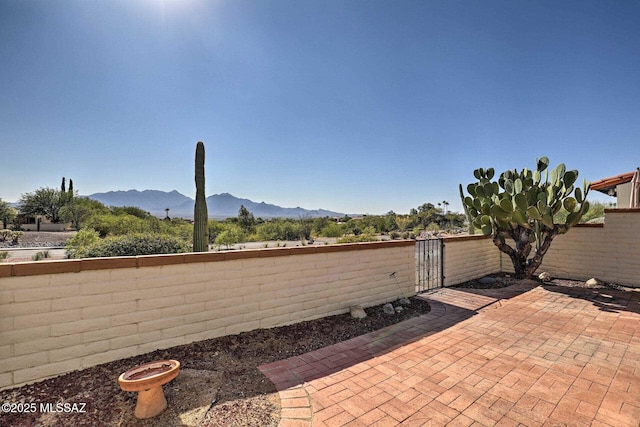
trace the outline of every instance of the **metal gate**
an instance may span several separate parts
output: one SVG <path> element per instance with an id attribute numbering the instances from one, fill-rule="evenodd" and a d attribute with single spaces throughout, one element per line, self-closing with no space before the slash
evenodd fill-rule
<path id="1" fill-rule="evenodd" d="M 417 240 L 415 248 L 416 268 L 416 292 L 419 293 L 442 287 L 444 282 L 443 255 L 444 240 L 440 238 L 432 237 L 422 240 Z"/>

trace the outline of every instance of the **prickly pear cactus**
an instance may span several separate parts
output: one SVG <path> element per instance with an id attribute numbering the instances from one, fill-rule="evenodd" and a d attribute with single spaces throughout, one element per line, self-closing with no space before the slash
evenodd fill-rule
<path id="1" fill-rule="evenodd" d="M 195 174 L 196 194 L 194 210 L 194 219 L 193 252 L 208 252 L 208 213 L 205 192 L 205 177 L 204 172 L 205 150 L 203 142 L 198 142 L 196 146 L 195 161 Z"/>
<path id="2" fill-rule="evenodd" d="M 585 200 L 589 190 L 589 183 L 585 180 L 581 188 L 573 187 L 578 177 L 578 170 L 566 170 L 566 166 L 562 163 L 549 172 L 549 158 L 543 157 L 537 160 L 536 170 L 510 170 L 504 171 L 496 181 L 492 180 L 495 173 L 494 168 L 474 170 L 474 176 L 478 181 L 467 186 L 468 196 L 463 199 L 465 210 L 469 215 L 475 228 L 480 229 L 484 235 L 492 235 L 494 244 L 511 258 L 516 275 L 520 277 L 531 277 L 540 264 L 554 237 L 559 234 L 564 234 L 582 218 L 589 208 L 589 203 Z M 565 222 L 556 224 L 553 217 L 564 207 L 568 213 Z M 529 259 L 534 244 L 535 254 Z"/>
<path id="3" fill-rule="evenodd" d="M 469 209 L 465 202 L 465 198 L 463 190 L 462 184 L 459 184 L 459 191 L 462 202 L 462 204 L 468 224 L 468 231 L 469 235 L 474 235 L 475 233 L 475 227 L 473 223 L 473 219 L 470 214 Z"/>

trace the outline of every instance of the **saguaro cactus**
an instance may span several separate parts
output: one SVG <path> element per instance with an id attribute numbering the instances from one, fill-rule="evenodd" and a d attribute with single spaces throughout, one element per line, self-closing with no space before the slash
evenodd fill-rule
<path id="1" fill-rule="evenodd" d="M 205 176 L 204 172 L 205 152 L 204 142 L 199 141 L 196 146 L 195 161 L 195 175 L 196 193 L 194 211 L 193 252 L 208 252 L 208 213 L 205 192 Z"/>
<path id="2" fill-rule="evenodd" d="M 531 277 L 539 266 L 553 239 L 556 235 L 565 233 L 573 226 L 578 223 L 589 207 L 586 197 L 589 190 L 589 183 L 584 181 L 582 189 L 573 187 L 578 175 L 578 170 L 566 170 L 565 165 L 561 163 L 549 173 L 547 156 L 537 160 L 536 170 L 508 170 L 502 173 L 497 181 L 492 181 L 495 169 L 476 169 L 473 174 L 478 181 L 467 186 L 468 196 L 464 198 L 465 210 L 470 214 L 474 226 L 482 231 L 483 235 L 491 235 L 496 246 L 511 258 L 516 275 L 520 277 Z M 569 213 L 563 222 L 557 224 L 554 216 L 563 208 Z M 534 255 L 530 258 L 533 242 L 536 245 Z"/>

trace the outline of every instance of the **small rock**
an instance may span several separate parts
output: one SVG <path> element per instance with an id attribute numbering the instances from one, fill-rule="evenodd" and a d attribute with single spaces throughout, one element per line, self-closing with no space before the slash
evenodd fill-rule
<path id="1" fill-rule="evenodd" d="M 404 297 L 404 298 L 399 299 L 398 303 L 403 306 L 410 306 L 411 304 L 411 300 L 410 302 L 409 298 Z"/>
<path id="2" fill-rule="evenodd" d="M 395 311 L 396 313 L 400 313 L 405 309 L 401 306 L 398 306 L 396 308 L 395 306 Z"/>
<path id="3" fill-rule="evenodd" d="M 540 281 L 547 282 L 551 280 L 551 275 L 547 272 L 541 272 L 538 277 Z"/>
<path id="4" fill-rule="evenodd" d="M 363 308 L 360 306 L 353 306 L 351 307 L 350 308 L 350 313 L 352 318 L 361 319 L 367 317 L 367 315 Z"/>
<path id="5" fill-rule="evenodd" d="M 383 305 L 383 312 L 390 315 L 395 314 L 395 310 L 394 306 L 390 303 L 387 303 Z"/>
<path id="6" fill-rule="evenodd" d="M 594 287 L 598 286 L 602 284 L 602 282 L 595 278 L 591 278 L 585 282 L 585 285 L 589 287 Z"/>
<path id="7" fill-rule="evenodd" d="M 484 277 L 483 277 L 478 281 L 479 283 L 484 285 L 493 284 L 496 282 L 496 279 L 492 277 L 486 276 Z"/>

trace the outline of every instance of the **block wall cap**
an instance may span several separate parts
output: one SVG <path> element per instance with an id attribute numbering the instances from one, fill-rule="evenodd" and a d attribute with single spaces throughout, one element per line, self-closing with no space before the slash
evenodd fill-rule
<path id="1" fill-rule="evenodd" d="M 76 273 L 82 271 L 90 271 L 111 269 L 134 268 L 195 263 L 201 263 L 260 258 L 311 254 L 345 252 L 359 250 L 369 250 L 411 246 L 415 245 L 415 240 L 394 240 L 390 241 L 369 242 L 318 246 L 313 245 L 303 246 L 246 250 L 236 250 L 221 252 L 209 252 L 174 254 L 147 255 L 141 256 L 92 258 L 45 261 L 35 261 L 0 264 L 0 277 L 42 275 L 47 274 Z"/>

